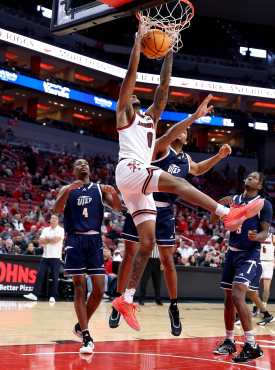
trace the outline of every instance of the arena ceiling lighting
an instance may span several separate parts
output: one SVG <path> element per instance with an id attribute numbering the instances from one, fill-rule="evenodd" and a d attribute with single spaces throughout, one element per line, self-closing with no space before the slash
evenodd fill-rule
<path id="1" fill-rule="evenodd" d="M 126 74 L 126 69 L 101 61 L 46 43 L 0 28 L 0 40 L 40 53 L 97 71 L 120 78 L 124 78 Z M 214 92 L 256 97 L 275 99 L 275 89 L 271 89 L 253 86 L 223 83 L 212 81 L 199 80 L 176 77 L 171 78 L 170 86 L 180 88 Z M 158 85 L 160 81 L 160 76 L 155 74 L 141 73 L 141 72 L 137 74 L 137 82 L 147 84 Z"/>

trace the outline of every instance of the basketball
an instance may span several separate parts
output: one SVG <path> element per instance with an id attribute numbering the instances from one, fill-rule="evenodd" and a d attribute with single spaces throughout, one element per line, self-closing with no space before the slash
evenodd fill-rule
<path id="1" fill-rule="evenodd" d="M 148 58 L 152 59 L 156 59 L 164 57 L 167 53 L 169 49 L 171 46 L 171 40 L 169 36 L 164 32 L 158 29 L 151 29 L 151 30 L 147 32 L 144 36 L 142 40 L 142 51 L 144 55 Z"/>

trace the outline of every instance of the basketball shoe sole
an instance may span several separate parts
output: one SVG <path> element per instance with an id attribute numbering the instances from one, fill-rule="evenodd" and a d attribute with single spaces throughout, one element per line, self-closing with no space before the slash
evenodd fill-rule
<path id="1" fill-rule="evenodd" d="M 136 313 L 137 305 L 133 303 L 128 303 L 124 300 L 122 296 L 115 298 L 113 302 L 112 303 L 112 307 L 113 307 L 121 314 L 128 325 L 133 329 L 137 331 L 140 331 L 140 325 L 138 321 L 137 320 L 135 313 Z"/>
<path id="2" fill-rule="evenodd" d="M 225 229 L 226 229 L 230 231 L 235 231 L 242 225 L 245 220 L 253 217 L 259 213 L 263 207 L 264 205 L 264 199 L 258 199 L 254 201 L 253 201 L 248 204 L 230 208 L 230 210 L 229 214 L 223 217 L 222 220 L 224 224 Z"/>

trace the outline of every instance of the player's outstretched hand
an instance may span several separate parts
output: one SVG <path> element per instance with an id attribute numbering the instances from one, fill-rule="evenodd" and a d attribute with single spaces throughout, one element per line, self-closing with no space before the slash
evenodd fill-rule
<path id="1" fill-rule="evenodd" d="M 249 230 L 248 233 L 248 239 L 252 241 L 257 241 L 257 237 L 258 235 L 256 230 Z"/>
<path id="2" fill-rule="evenodd" d="M 101 186 L 101 190 L 104 192 L 108 193 L 115 194 L 117 193 L 114 187 L 110 185 L 99 185 Z"/>
<path id="3" fill-rule="evenodd" d="M 212 93 L 211 95 L 210 93 L 203 101 L 200 105 L 195 113 L 194 112 L 195 119 L 198 119 L 207 115 L 208 114 L 213 113 L 214 108 L 213 105 L 209 105 L 210 102 L 213 97 Z"/>
<path id="4" fill-rule="evenodd" d="M 221 158 L 225 158 L 231 154 L 232 152 L 231 146 L 227 144 L 225 144 L 221 146 L 218 153 Z"/>

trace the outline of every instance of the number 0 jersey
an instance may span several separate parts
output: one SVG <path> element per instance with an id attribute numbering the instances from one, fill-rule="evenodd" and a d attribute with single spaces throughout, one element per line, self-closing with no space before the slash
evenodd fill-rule
<path id="1" fill-rule="evenodd" d="M 146 165 L 146 166 L 150 166 L 155 143 L 156 134 L 155 129 L 155 125 L 153 120 L 151 116 L 144 114 L 135 113 L 133 117 L 132 122 L 128 125 L 124 127 L 118 129 L 119 135 L 119 160 L 125 158 L 134 159 Z"/>
<path id="2" fill-rule="evenodd" d="M 65 232 L 69 235 L 73 234 L 77 232 L 83 232 L 94 231 L 101 232 L 101 227 L 103 219 L 104 209 L 102 199 L 102 195 L 100 185 L 92 183 L 89 183 L 78 189 L 72 190 L 69 195 L 65 208 L 64 213 L 64 226 Z"/>

